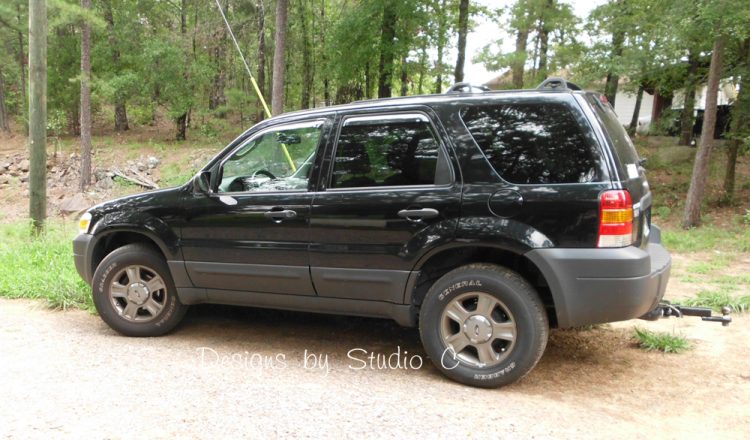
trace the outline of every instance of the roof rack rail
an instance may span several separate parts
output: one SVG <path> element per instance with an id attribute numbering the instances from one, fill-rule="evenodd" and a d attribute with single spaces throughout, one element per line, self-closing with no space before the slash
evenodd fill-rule
<path id="1" fill-rule="evenodd" d="M 467 82 L 459 82 L 454 84 L 446 90 L 445 94 L 460 93 L 480 93 L 492 91 L 489 87 L 485 85 L 473 85 Z"/>
<path id="2" fill-rule="evenodd" d="M 549 89 L 552 90 L 582 90 L 582 88 L 575 84 L 566 80 L 566 79 L 559 77 L 549 77 L 542 82 L 537 88 L 539 90 Z"/>

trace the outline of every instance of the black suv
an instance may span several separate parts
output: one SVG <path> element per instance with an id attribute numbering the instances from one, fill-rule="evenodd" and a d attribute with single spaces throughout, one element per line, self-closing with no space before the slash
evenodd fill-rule
<path id="1" fill-rule="evenodd" d="M 74 239 L 75 264 L 82 277 L 92 285 L 95 305 L 103 320 L 120 333 L 139 337 L 166 334 L 180 322 L 189 304 L 214 303 L 388 318 L 406 326 L 418 326 L 425 350 L 439 370 L 456 381 L 492 388 L 518 380 L 532 369 L 544 352 L 550 327 L 562 328 L 642 317 L 656 308 L 665 290 L 672 258 L 660 244 L 659 228 L 650 224 L 651 192 L 634 147 L 607 101 L 600 95 L 559 86 L 555 88 L 501 92 L 454 92 L 449 94 L 376 100 L 285 114 L 262 122 L 240 135 L 184 186 L 124 197 L 92 207 L 81 219 L 81 234 Z"/>

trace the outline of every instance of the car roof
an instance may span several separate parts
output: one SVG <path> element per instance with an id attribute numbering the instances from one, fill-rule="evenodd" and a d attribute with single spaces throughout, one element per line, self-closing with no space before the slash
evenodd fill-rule
<path id="1" fill-rule="evenodd" d="M 460 101 L 491 100 L 495 98 L 504 98 L 538 96 L 545 96 L 565 94 L 585 94 L 590 92 L 570 90 L 528 89 L 521 90 L 506 90 L 475 93 L 457 93 L 422 95 L 372 99 L 356 101 L 350 103 L 288 112 L 266 120 L 262 122 L 276 121 L 287 118 L 302 116 L 310 116 L 318 114 L 326 114 L 334 112 L 366 109 L 375 107 L 382 108 L 413 105 L 432 105 Z"/>

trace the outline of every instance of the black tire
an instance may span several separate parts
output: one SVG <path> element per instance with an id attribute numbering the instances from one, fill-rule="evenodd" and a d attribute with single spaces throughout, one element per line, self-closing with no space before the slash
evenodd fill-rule
<path id="1" fill-rule="evenodd" d="M 184 317 L 188 307 L 180 302 L 168 267 L 162 256 L 147 245 L 139 244 L 131 244 L 116 249 L 104 258 L 95 271 L 92 283 L 94 304 L 101 318 L 113 329 L 126 336 L 146 337 L 163 335 L 174 329 Z M 158 288 L 151 291 L 147 285 L 155 280 Z M 120 296 L 122 287 L 126 288 L 127 296 Z M 137 274 L 134 279 L 130 280 L 131 274 Z M 131 301 L 131 294 L 138 302 Z"/>
<path id="2" fill-rule="evenodd" d="M 471 264 L 451 271 L 435 282 L 426 295 L 421 307 L 419 326 L 422 343 L 433 363 L 443 374 L 456 381 L 468 385 L 487 388 L 496 388 L 519 380 L 532 370 L 542 356 L 548 339 L 549 325 L 545 309 L 534 288 L 516 272 L 500 266 L 489 264 Z M 466 343 L 470 344 L 456 353 L 449 341 L 456 341 L 456 348 Z M 479 313 L 480 298 L 484 309 L 490 313 Z M 456 317 L 466 317 L 462 326 Z"/>

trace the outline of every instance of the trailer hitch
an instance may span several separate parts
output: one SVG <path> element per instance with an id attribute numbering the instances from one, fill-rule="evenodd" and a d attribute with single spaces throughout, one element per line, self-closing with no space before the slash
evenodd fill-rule
<path id="1" fill-rule="evenodd" d="M 723 316 L 713 316 L 712 309 L 704 307 L 697 307 L 685 306 L 677 304 L 671 304 L 667 302 L 661 302 L 655 309 L 640 318 L 646 320 L 656 320 L 660 318 L 665 318 L 673 316 L 680 318 L 684 316 L 694 316 L 701 317 L 702 321 L 719 322 L 724 326 L 728 326 L 732 322 L 731 313 L 731 308 L 727 306 L 722 307 L 721 312 Z"/>

